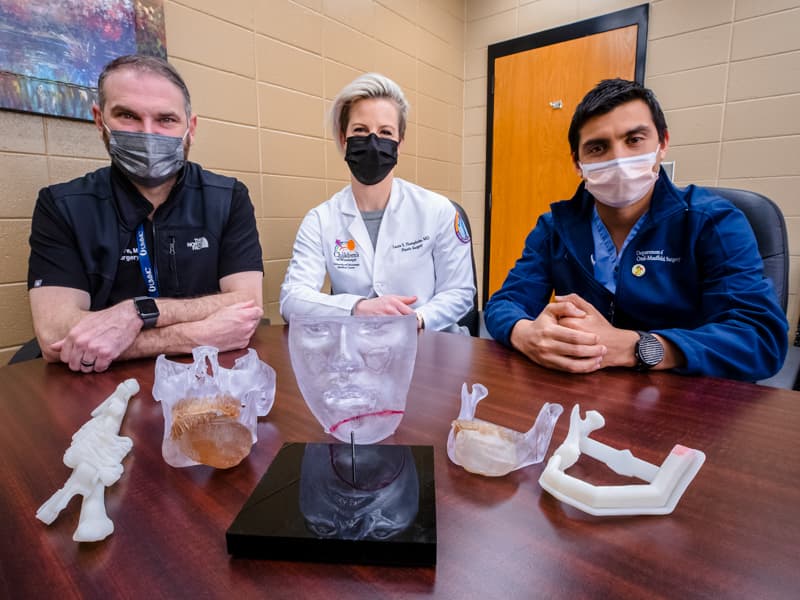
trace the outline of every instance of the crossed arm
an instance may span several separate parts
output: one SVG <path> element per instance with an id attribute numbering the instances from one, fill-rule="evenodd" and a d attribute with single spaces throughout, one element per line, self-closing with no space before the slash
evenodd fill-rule
<path id="1" fill-rule="evenodd" d="M 34 288 L 29 292 L 35 332 L 45 359 L 49 362 L 64 362 L 74 371 L 105 371 L 113 361 L 165 354 L 189 353 L 197 345 L 213 345 L 222 351 L 245 348 L 260 321 L 263 311 L 262 304 L 261 271 L 247 271 L 220 278 L 220 294 L 187 299 L 159 298 L 157 302 L 160 314 L 155 328 L 142 331 L 142 324 L 131 299 L 100 311 L 89 311 L 90 295 L 82 290 L 58 286 Z"/>

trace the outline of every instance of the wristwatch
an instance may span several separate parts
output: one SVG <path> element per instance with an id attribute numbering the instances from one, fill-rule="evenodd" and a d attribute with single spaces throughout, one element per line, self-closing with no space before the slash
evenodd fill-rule
<path id="1" fill-rule="evenodd" d="M 146 296 L 140 296 L 133 299 L 134 304 L 138 314 L 143 322 L 143 329 L 149 329 L 155 327 L 158 318 L 160 314 L 154 298 Z"/>
<path id="2" fill-rule="evenodd" d="M 637 331 L 639 338 L 635 345 L 635 349 L 634 353 L 637 362 L 636 367 L 637 370 L 647 370 L 659 364 L 664 359 L 664 348 L 660 341 L 653 335 L 647 332 Z"/>

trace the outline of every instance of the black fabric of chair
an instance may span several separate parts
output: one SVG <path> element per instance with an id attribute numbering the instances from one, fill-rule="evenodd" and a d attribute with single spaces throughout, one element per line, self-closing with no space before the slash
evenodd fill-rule
<path id="1" fill-rule="evenodd" d="M 731 202 L 744 213 L 753 230 L 764 265 L 764 272 L 773 282 L 780 305 L 786 311 L 788 300 L 788 287 L 789 259 L 787 231 L 783 215 L 778 205 L 765 196 L 751 191 L 730 188 L 711 187 L 707 189 Z"/>
<path id="2" fill-rule="evenodd" d="M 34 338 L 25 343 L 11 358 L 8 363 L 9 365 L 42 357 L 42 353 L 37 339 L 34 336 Z"/>
<path id="3" fill-rule="evenodd" d="M 737 189 L 709 187 L 710 191 L 728 200 L 743 212 L 753 229 L 764 265 L 765 275 L 771 279 L 774 285 L 779 303 L 785 312 L 788 302 L 788 285 L 789 263 L 788 237 L 784 218 L 780 209 L 772 200 L 760 194 L 750 191 Z M 789 347 L 789 353 L 781 370 L 775 376 L 757 383 L 788 389 L 800 390 L 800 347 L 800 326 L 795 336 L 794 346 Z"/>
<path id="4" fill-rule="evenodd" d="M 458 324 L 467 328 L 471 336 L 475 337 L 479 337 L 480 321 L 478 306 L 477 281 L 477 274 L 474 253 L 471 240 L 472 236 L 471 226 L 467 214 L 461 205 L 456 202 L 451 200 L 451 202 L 463 220 L 470 237 L 470 248 L 474 286 L 476 291 L 473 300 L 473 307 L 463 318 L 458 321 Z"/>

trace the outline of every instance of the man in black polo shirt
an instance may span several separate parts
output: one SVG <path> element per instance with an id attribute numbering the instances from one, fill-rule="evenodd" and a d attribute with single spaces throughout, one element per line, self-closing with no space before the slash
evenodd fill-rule
<path id="1" fill-rule="evenodd" d="M 224 351 L 246 347 L 262 315 L 262 257 L 253 208 L 246 186 L 235 179 L 214 174 L 186 160 L 197 126 L 196 114 L 192 116 L 188 88 L 173 66 L 160 58 L 124 55 L 106 65 L 98 80 L 98 104 L 93 107 L 94 120 L 111 157 L 111 165 L 72 181 L 42 189 L 37 200 L 32 223 L 28 286 L 35 331 L 45 360 L 65 362 L 75 372 L 105 371 L 112 361 L 161 354 L 189 353 L 197 345 L 213 345 Z"/>

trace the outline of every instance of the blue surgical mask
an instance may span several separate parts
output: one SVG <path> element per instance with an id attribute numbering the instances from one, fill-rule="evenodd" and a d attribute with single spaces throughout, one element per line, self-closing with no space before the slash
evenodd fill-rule
<path id="1" fill-rule="evenodd" d="M 108 150 L 114 164 L 119 168 L 135 183 L 147 188 L 156 187 L 175 176 L 185 163 L 184 143 L 189 130 L 181 137 L 169 136 L 151 133 L 111 130 L 104 124 L 109 136 Z"/>

